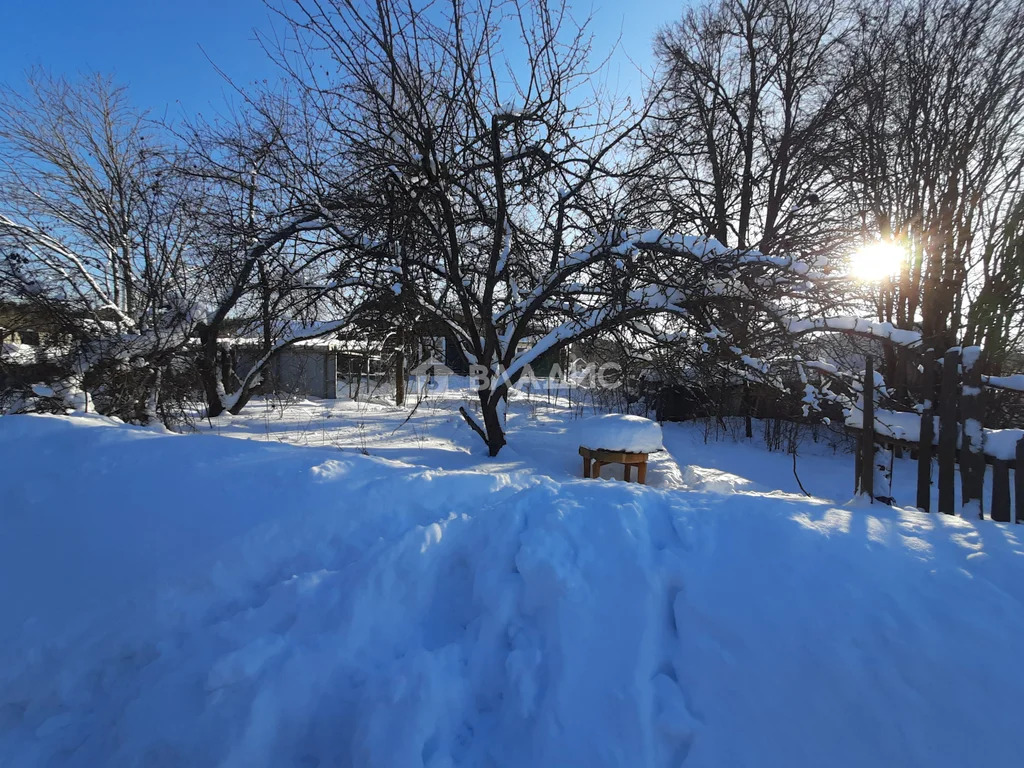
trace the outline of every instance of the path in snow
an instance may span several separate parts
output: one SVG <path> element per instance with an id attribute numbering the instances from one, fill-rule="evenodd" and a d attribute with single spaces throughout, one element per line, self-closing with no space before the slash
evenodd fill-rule
<path id="1" fill-rule="evenodd" d="M 508 421 L 509 443 L 496 459 L 488 459 L 479 438 L 470 432 L 457 410 L 459 405 L 473 406 L 469 392 L 451 391 L 424 401 L 410 418 L 409 410 L 378 402 L 303 400 L 283 406 L 258 399 L 238 417 L 226 416 L 200 426 L 203 431 L 226 436 L 306 446 L 330 447 L 347 452 L 365 453 L 425 468 L 492 472 L 526 470 L 560 481 L 582 476 L 581 460 L 576 451 L 580 427 L 595 413 L 591 407 L 567 407 L 565 399 L 517 396 L 510 407 Z M 647 483 L 652 487 L 685 489 L 724 493 L 777 493 L 802 495 L 792 470 L 792 458 L 784 452 L 766 452 L 761 435 L 763 427 L 757 422 L 754 441 L 740 440 L 740 421 L 732 419 L 724 432 L 715 423 L 667 423 L 663 425 L 665 451 L 652 454 Z M 797 468 L 802 482 L 816 497 L 844 503 L 852 496 L 853 456 L 837 460 L 836 436 L 825 431 L 815 441 L 809 433 L 801 438 Z M 914 470 L 903 467 L 897 474 L 897 495 L 912 501 Z M 601 477 L 622 480 L 622 466 L 604 467 Z"/>
<path id="2" fill-rule="evenodd" d="M 582 460 L 577 451 L 582 420 L 576 415 L 591 416 L 592 409 L 568 409 L 563 400 L 549 403 L 546 398 L 516 398 L 508 411 L 509 442 L 496 459 L 488 458 L 482 442 L 468 427 L 457 411 L 459 405 L 473 406 L 466 393 L 452 392 L 441 398 L 425 400 L 410 418 L 409 410 L 377 402 L 305 400 L 282 407 L 260 399 L 238 417 L 220 417 L 212 424 L 200 423 L 201 431 L 226 436 L 305 446 L 330 447 L 348 453 L 362 453 L 401 462 L 410 466 L 448 471 L 514 472 L 523 470 L 560 481 L 582 477 Z M 647 485 L 665 488 L 684 488 L 683 474 L 670 450 L 651 455 Z M 622 466 L 606 466 L 601 477 L 622 480 Z"/>
<path id="3" fill-rule="evenodd" d="M 0 421 L 0 532 L 0 606 L 0 754 L 9 765 L 443 766 L 1014 765 L 1024 761 L 1024 748 L 1015 727 L 1024 674 L 1013 658 L 1024 629 L 1024 551 L 1014 527 L 872 507 L 838 508 L 818 500 L 756 494 L 709 494 L 570 478 L 516 468 L 524 460 L 502 456 L 487 473 L 430 468 L 438 454 L 418 453 L 421 465 L 349 451 L 149 432 L 79 419 L 7 416 Z M 538 436 L 537 452 L 555 440 Z"/>

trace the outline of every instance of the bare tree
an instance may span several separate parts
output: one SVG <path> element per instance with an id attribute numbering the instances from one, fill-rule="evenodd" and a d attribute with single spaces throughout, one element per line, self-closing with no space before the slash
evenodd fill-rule
<path id="1" fill-rule="evenodd" d="M 352 168 L 348 187 L 364 192 L 363 214 L 374 221 L 399 261 L 393 282 L 405 301 L 443 322 L 469 362 L 484 368 L 489 385 L 479 392 L 481 422 L 464 413 L 495 455 L 505 442 L 500 412 L 511 384 L 535 356 L 610 325 L 617 316 L 603 290 L 614 271 L 606 268 L 609 244 L 581 252 L 586 228 L 608 226 L 611 214 L 614 176 L 610 157 L 629 129 L 631 115 L 609 113 L 597 98 L 585 99 L 580 87 L 587 82 L 587 41 L 581 29 L 570 29 L 566 12 L 541 3 L 519 5 L 458 2 L 420 14 L 403 3 L 382 2 L 372 9 L 339 0 L 320 4 L 300 3 L 288 20 L 303 45 L 298 53 L 280 60 L 321 110 L 321 122 L 332 127 L 338 152 Z M 519 61 L 505 66 L 498 31 L 518 35 Z M 327 54 L 339 73 L 337 80 L 323 81 L 316 54 Z"/>
<path id="2" fill-rule="evenodd" d="M 826 253 L 843 235 L 841 202 L 833 193 L 837 181 L 832 171 L 834 160 L 844 151 L 837 128 L 844 109 L 842 97 L 850 13 L 840 0 L 724 0 L 688 9 L 681 20 L 658 32 L 654 48 L 661 66 L 659 102 L 645 133 L 644 146 L 654 162 L 643 183 L 661 226 L 694 227 L 736 247 Z"/>
<path id="3" fill-rule="evenodd" d="M 1011 0 L 951 0 L 908 2 L 893 1 L 863 7 L 856 37 L 848 123 L 853 149 L 842 163 L 861 214 L 865 236 L 895 240 L 907 248 L 908 255 L 894 279 L 882 284 L 875 307 L 880 318 L 908 328 L 919 322 L 925 338 L 939 346 L 985 342 L 991 360 L 997 364 L 1020 329 L 1012 320 L 1021 298 L 1021 203 L 1024 139 L 1024 6 Z"/>
<path id="4" fill-rule="evenodd" d="M 484 383 L 478 394 L 479 415 L 462 414 L 495 456 L 505 443 L 503 412 L 509 388 L 540 355 L 646 317 L 645 330 L 659 335 L 666 329 L 649 318 L 669 313 L 687 330 L 707 328 L 703 306 L 754 295 L 754 286 L 805 284 L 809 268 L 790 259 L 730 249 L 715 241 L 631 228 L 626 219 L 635 210 L 628 181 L 637 172 L 624 151 L 646 115 L 612 107 L 586 87 L 593 81 L 586 30 L 573 24 L 564 8 L 539 3 L 454 2 L 446 11 L 414 12 L 408 5 L 382 0 L 371 10 L 355 2 L 297 3 L 298 11 L 287 15 L 298 49 L 278 50 L 278 60 L 320 112 L 319 124 L 331 126 L 334 154 L 345 159 L 351 174 L 347 187 L 365 193 L 360 214 L 377 224 L 378 235 L 398 259 L 393 288 L 410 304 L 443 324 Z M 499 44 L 499 32 L 518 36 L 517 46 Z M 338 76 L 323 76 L 325 56 Z"/>
<path id="5" fill-rule="evenodd" d="M 193 126 L 188 137 L 190 163 L 187 173 L 204 185 L 206 203 L 203 218 L 206 246 L 199 258 L 200 296 L 209 309 L 195 327 L 199 344 L 198 369 L 210 416 L 241 411 L 261 382 L 265 369 L 288 347 L 306 340 L 339 333 L 378 299 L 392 254 L 374 247 L 371 233 L 362 228 L 351 204 L 357 197 L 330 179 L 331 167 L 320 154 L 324 148 L 301 100 L 268 91 L 247 98 L 245 108 L 230 120 Z M 249 358 L 240 362 L 232 352 L 232 343 L 245 337 Z"/>
<path id="6" fill-rule="evenodd" d="M 192 320 L 188 291 L 187 259 L 193 244 L 196 200 L 190 188 L 175 176 L 173 150 L 146 116 L 129 105 L 126 92 L 106 77 L 92 76 L 75 83 L 34 71 L 23 90 L 0 89 L 0 247 L 9 254 L 0 268 L 0 281 L 9 297 L 33 305 L 71 341 L 63 348 L 77 384 L 100 364 L 108 369 L 100 394 L 111 400 L 110 411 L 127 418 L 153 418 L 162 369 L 187 340 Z M 122 376 L 118 384 L 109 376 Z"/>

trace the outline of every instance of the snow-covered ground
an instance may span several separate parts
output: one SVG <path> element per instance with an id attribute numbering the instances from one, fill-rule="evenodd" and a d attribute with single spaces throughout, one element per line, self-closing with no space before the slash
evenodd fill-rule
<path id="1" fill-rule="evenodd" d="M 1024 635 L 1024 528 L 849 502 L 853 462 L 824 441 L 803 443 L 797 470 L 812 499 L 799 494 L 790 456 L 730 440 L 706 442 L 700 425 L 664 425 L 665 452 L 653 455 L 648 486 L 582 478 L 571 417 L 583 411 L 539 399 L 515 401 L 509 417 L 509 445 L 493 460 L 454 410 L 458 397 L 423 402 L 414 414 L 381 403 L 305 402 L 278 409 L 264 402 L 184 436 L 116 425 L 97 417 L 16 416 L 0 418 L 0 766 L 455 766 L 955 766 L 1024 764 L 1024 740 L 1016 728 L 1024 680 L 1016 649 Z"/>

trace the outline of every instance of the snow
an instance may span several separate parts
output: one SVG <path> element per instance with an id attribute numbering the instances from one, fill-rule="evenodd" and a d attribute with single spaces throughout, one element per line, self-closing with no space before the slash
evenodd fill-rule
<path id="1" fill-rule="evenodd" d="M 301 401 L 276 409 L 266 402 L 186 436 L 124 426 L 100 417 L 0 417 L 0 580 L 14 588 L 0 590 L 0 756 L 11 766 L 182 765 L 566 766 L 883 765 L 1018 765 L 1024 757 L 1015 719 L 1024 678 L 1008 640 L 1024 633 L 1024 550 L 1016 527 L 849 502 L 852 459 L 827 440 L 800 442 L 800 473 L 813 498 L 798 496 L 789 456 L 743 442 L 705 441 L 700 424 L 664 425 L 665 450 L 653 456 L 648 485 L 582 479 L 572 435 L 579 406 L 515 396 L 510 406 L 508 452 L 488 460 L 453 409 L 459 395 L 423 403 L 405 427 L 408 410 L 374 403 Z M 894 478 L 897 499 L 914 474 L 901 465 Z"/>
<path id="2" fill-rule="evenodd" d="M 1016 391 L 1024 392 L 1024 374 L 1018 373 L 1006 376 L 983 376 L 983 383 L 991 387 Z"/>
<path id="3" fill-rule="evenodd" d="M 581 423 L 578 432 L 580 446 L 589 448 L 634 453 L 653 453 L 662 449 L 662 430 L 657 422 L 639 416 L 624 414 L 607 414 L 588 418 Z"/>
<path id="4" fill-rule="evenodd" d="M 966 432 L 973 441 L 974 446 L 981 445 L 981 452 L 991 457 L 1002 460 L 1015 460 L 1017 443 L 1024 438 L 1024 430 L 1015 428 L 997 429 L 983 428 L 977 420 L 969 419 L 966 425 L 966 429 L 958 425 L 958 434 L 957 445 L 961 445 L 961 435 Z M 915 443 L 920 441 L 921 414 L 911 412 L 903 412 L 875 408 L 875 431 L 877 435 Z M 860 429 L 863 423 L 863 412 L 858 408 L 853 408 L 846 417 L 845 422 L 847 426 Z M 933 416 L 933 444 L 938 445 L 940 429 L 940 422 L 938 416 Z"/>
<path id="5" fill-rule="evenodd" d="M 790 318 L 787 321 L 788 332 L 795 334 L 829 331 L 862 335 L 889 341 L 899 346 L 916 347 L 922 343 L 921 333 L 915 331 L 896 328 L 892 323 L 875 321 L 853 316 L 830 317 L 802 319 Z"/>
<path id="6" fill-rule="evenodd" d="M 977 346 L 966 346 L 962 348 L 961 355 L 962 355 L 961 360 L 964 371 L 968 371 L 972 369 L 979 360 L 982 353 L 981 347 Z"/>
<path id="7" fill-rule="evenodd" d="M 985 429 L 982 444 L 984 453 L 998 459 L 1010 461 L 1015 459 L 1018 444 L 1024 437 L 1024 430 L 1020 429 L 1006 428 L 1008 429 Z"/>
<path id="8" fill-rule="evenodd" d="M 40 348 L 29 345 L 5 341 L 0 346 L 0 361 L 18 365 L 28 365 L 37 361 L 37 350 Z"/>
<path id="9" fill-rule="evenodd" d="M 874 413 L 876 434 L 901 440 L 916 442 L 920 441 L 920 433 L 921 415 L 914 412 L 907 412 L 893 411 L 876 407 Z M 863 411 L 858 407 L 851 410 L 845 420 L 847 426 L 859 429 L 863 427 Z M 932 434 L 937 435 L 939 422 L 937 417 L 933 417 L 935 426 Z"/>

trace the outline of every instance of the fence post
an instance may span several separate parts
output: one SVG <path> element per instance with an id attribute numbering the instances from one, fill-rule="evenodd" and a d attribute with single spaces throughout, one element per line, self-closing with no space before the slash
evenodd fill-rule
<path id="1" fill-rule="evenodd" d="M 406 386 L 405 353 L 405 335 L 404 331 L 400 329 L 398 333 L 397 345 L 395 349 L 395 364 L 396 368 L 395 377 L 395 397 L 396 405 L 400 407 L 404 406 L 406 394 L 405 390 Z"/>
<path id="2" fill-rule="evenodd" d="M 859 485 L 857 489 L 859 494 L 866 494 L 873 502 L 874 498 L 874 472 L 875 468 L 874 443 L 874 373 L 872 356 L 868 355 L 865 361 L 865 372 L 863 386 L 863 393 L 862 424 L 859 469 Z"/>
<path id="3" fill-rule="evenodd" d="M 917 482 L 917 495 L 916 506 L 923 511 L 930 512 L 931 504 L 931 483 L 934 434 L 934 420 L 935 408 L 933 399 L 935 394 L 935 369 L 936 363 L 933 349 L 925 352 L 922 382 L 923 398 L 918 453 Z"/>
<path id="4" fill-rule="evenodd" d="M 957 406 L 959 393 L 958 380 L 959 376 L 958 371 L 960 356 L 959 350 L 954 348 L 944 354 L 940 393 L 941 397 L 939 410 L 940 420 L 938 455 L 938 507 L 940 513 L 955 515 L 955 492 L 956 448 L 958 432 Z"/>
<path id="5" fill-rule="evenodd" d="M 983 450 L 983 434 L 982 421 L 984 417 L 984 409 L 982 387 L 980 349 L 976 347 L 965 347 L 962 352 L 963 368 L 961 416 L 962 420 L 960 463 L 962 498 L 962 515 L 974 517 L 975 511 L 979 519 L 984 519 L 983 500 L 983 491 L 986 465 Z"/>
<path id="6" fill-rule="evenodd" d="M 1017 442 L 1016 451 L 1016 460 L 1014 466 L 1015 523 L 1024 523 L 1024 438 Z"/>
<path id="7" fill-rule="evenodd" d="M 859 439 L 854 452 L 855 464 L 855 495 L 860 493 L 861 486 L 862 466 L 862 441 Z"/>
<path id="8" fill-rule="evenodd" d="M 1012 462 L 1000 459 L 993 462 L 993 488 L 991 504 L 991 520 L 1001 522 L 1011 522 L 1010 487 L 1009 472 Z"/>

